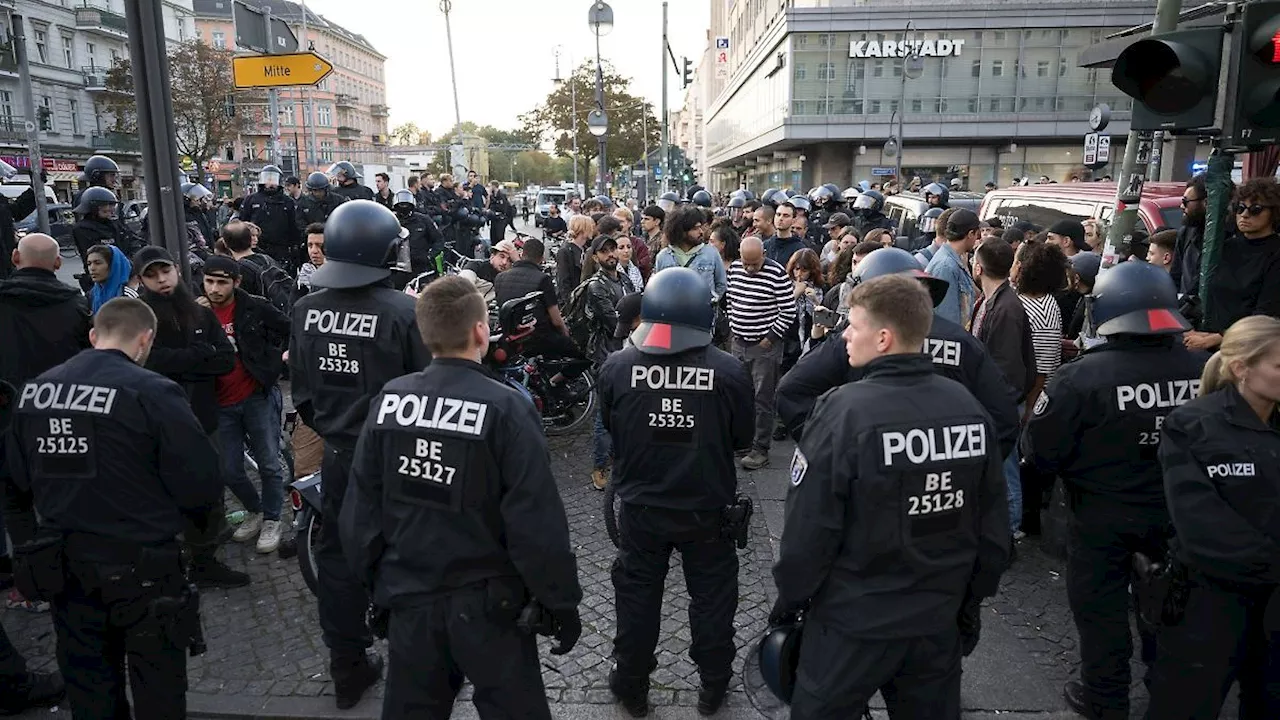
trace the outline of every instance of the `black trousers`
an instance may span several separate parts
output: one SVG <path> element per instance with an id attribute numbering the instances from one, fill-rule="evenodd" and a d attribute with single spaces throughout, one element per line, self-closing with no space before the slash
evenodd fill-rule
<path id="1" fill-rule="evenodd" d="M 1067 560 L 1067 585 L 1068 599 L 1080 640 L 1081 665 L 1080 674 L 1086 699 L 1096 716 L 1104 720 L 1126 720 L 1129 716 L 1130 662 L 1134 652 L 1129 621 L 1133 605 L 1130 589 L 1133 580 L 1132 561 L 1134 553 L 1141 552 L 1155 560 L 1165 557 L 1170 518 L 1162 508 L 1136 507 L 1088 494 L 1071 498 L 1072 511 L 1068 527 Z M 1142 659 L 1149 667 L 1155 657 L 1155 630 L 1138 621 Z"/>
<path id="2" fill-rule="evenodd" d="M 186 651 L 174 644 L 151 612 L 151 604 L 157 597 L 179 595 L 184 581 L 179 573 L 171 574 L 144 588 L 129 565 L 107 565 L 67 560 L 67 589 L 53 602 L 53 618 L 57 641 L 57 661 L 66 683 L 68 700 L 75 720 L 128 720 L 133 717 L 160 720 L 178 720 L 186 717 Z M 131 714 L 126 688 L 131 688 L 135 714 Z"/>
<path id="3" fill-rule="evenodd" d="M 1161 627 L 1158 636 L 1158 655 L 1151 673 L 1151 700 L 1146 717 L 1150 720 L 1216 720 L 1231 684 L 1237 680 L 1240 686 L 1238 719 L 1244 720 L 1280 719 L 1280 641 L 1264 629 L 1263 617 L 1270 598 L 1277 591 L 1276 586 L 1256 587 L 1235 587 L 1192 573 L 1190 591 L 1184 616 L 1178 625 Z"/>
<path id="4" fill-rule="evenodd" d="M 495 617 L 487 610 L 484 583 L 431 599 L 420 606 L 391 610 L 389 630 L 389 667 L 381 720 L 447 720 L 451 715 L 455 699 L 465 677 L 473 684 L 473 701 L 481 718 L 550 720 L 551 716 L 545 694 L 535 637 L 517 631 L 514 617 Z"/>
<path id="5" fill-rule="evenodd" d="M 654 655 L 659 633 L 665 580 L 673 548 L 681 553 L 686 584 L 690 595 L 689 617 L 692 636 L 691 659 L 697 664 L 703 686 L 714 687 L 729 683 L 735 650 L 733 622 L 738 598 L 738 560 L 732 540 L 721 539 L 721 515 L 719 511 L 681 511 L 624 504 L 619 518 L 620 547 L 612 568 L 617 616 L 614 657 L 622 683 L 639 692 L 648 688 L 648 676 L 657 664 Z"/>
<path id="6" fill-rule="evenodd" d="M 0 712 L 15 711 L 26 707 L 26 698 L 32 686 L 32 679 L 26 668 L 25 660 L 13 645 L 4 629 L 0 626 Z"/>
<path id="7" fill-rule="evenodd" d="M 795 689 L 791 705 L 791 720 L 851 720 L 862 717 L 870 700 L 878 690 L 883 694 L 890 717 L 896 720 L 960 720 L 961 651 L 958 626 L 935 636 L 889 640 L 865 640 L 844 634 L 832 626 L 810 621 L 805 624 Z"/>
<path id="8" fill-rule="evenodd" d="M 322 508 L 323 528 L 315 554 L 318 570 L 318 610 L 323 639 L 334 661 L 361 657 L 374 641 L 365 619 L 370 598 L 352 571 L 343 550 L 337 526 L 351 470 L 352 454 L 326 443 L 322 464 Z M 335 663 L 333 671 L 337 672 L 342 663 Z"/>

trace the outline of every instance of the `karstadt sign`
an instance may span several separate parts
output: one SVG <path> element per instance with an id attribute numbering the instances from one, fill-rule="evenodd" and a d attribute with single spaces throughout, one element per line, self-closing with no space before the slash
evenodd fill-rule
<path id="1" fill-rule="evenodd" d="M 943 39 L 910 42 L 889 40 L 883 41 L 851 41 L 849 58 L 906 58 L 914 53 L 924 57 L 954 57 L 960 55 L 966 41 L 962 39 L 952 40 Z"/>

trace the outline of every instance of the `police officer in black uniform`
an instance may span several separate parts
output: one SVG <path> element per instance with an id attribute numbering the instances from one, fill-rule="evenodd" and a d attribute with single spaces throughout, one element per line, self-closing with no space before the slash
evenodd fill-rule
<path id="1" fill-rule="evenodd" d="M 1067 594 L 1080 638 L 1081 679 L 1069 681 L 1063 690 L 1067 703 L 1079 714 L 1100 720 L 1126 720 L 1129 716 L 1130 665 L 1133 649 L 1129 627 L 1130 589 L 1134 552 L 1162 562 L 1171 528 L 1157 453 L 1165 414 L 1196 397 L 1207 354 L 1186 349 L 1179 336 L 1191 326 L 1177 311 L 1177 294 L 1168 273 L 1145 263 L 1123 263 L 1103 274 L 1088 299 L 1091 320 L 1107 342 L 1090 349 L 1058 371 L 1038 399 L 1022 440 L 1023 458 L 1041 470 L 1062 477 L 1071 511 L 1068 541 Z M 1139 621 L 1143 661 L 1151 664 L 1155 655 L 1153 628 Z"/>
<path id="2" fill-rule="evenodd" d="M 301 266 L 305 238 L 302 233 L 306 225 L 299 225 L 297 208 L 293 199 L 280 185 L 282 176 L 281 170 L 273 165 L 267 165 L 259 173 L 259 190 L 245 199 L 240 209 L 239 220 L 256 224 L 262 230 L 257 251 L 271 257 L 292 274 Z"/>
<path id="3" fill-rule="evenodd" d="M 345 202 L 332 214 L 325 228 L 325 263 L 312 274 L 312 287 L 326 290 L 309 294 L 295 303 L 289 360 L 293 402 L 304 422 L 324 439 L 322 515 L 330 527 L 336 527 L 347 487 L 353 452 L 371 400 L 389 380 L 423 368 L 430 361 L 414 320 L 413 299 L 390 288 L 391 265 L 396 261 L 404 233 L 393 212 L 370 200 Z M 330 653 L 330 668 L 339 709 L 351 708 L 381 675 L 382 658 L 365 652 L 373 642 L 365 618 L 369 598 L 348 564 L 338 533 L 324 533 L 315 554 L 319 572 L 318 598 L 321 629 Z"/>
<path id="4" fill-rule="evenodd" d="M 535 637 L 517 626 L 523 608 L 550 615 L 550 631 L 559 641 L 552 654 L 566 654 L 583 631 L 577 608 L 581 596 L 565 511 L 553 476 L 541 419 L 530 401 L 490 375 L 480 363 L 489 345 L 488 308 L 473 283 L 453 275 L 428 284 L 417 299 L 418 328 L 434 358 L 428 369 L 390 381 L 374 399 L 355 451 L 351 484 L 341 522 L 343 542 L 362 582 L 371 589 L 375 605 L 389 610 L 390 665 L 382 719 L 448 719 L 464 676 L 475 686 L 473 700 L 481 717 L 550 718 Z"/>
<path id="5" fill-rule="evenodd" d="M 934 182 L 927 185 L 922 189 L 921 193 L 928 205 L 932 207 L 936 207 L 945 210 L 949 208 L 949 197 L 950 191 L 946 184 Z"/>
<path id="6" fill-rule="evenodd" d="M 11 256 L 16 246 L 16 239 L 14 227 L 15 221 L 24 219 L 36 209 L 34 188 L 29 188 L 12 200 L 5 196 L 0 196 L 0 280 L 6 279 L 13 271 Z M 18 173 L 17 169 L 0 159 L 0 180 L 8 180 Z"/>
<path id="7" fill-rule="evenodd" d="M 147 305 L 138 299 L 116 298 L 99 309 L 91 335 L 93 346 L 25 384 L 19 396 L 8 457 L 15 487 L 33 494 L 41 525 L 36 540 L 14 550 L 19 566 L 14 578 L 27 598 L 52 601 L 60 667 L 66 679 L 68 696 L 76 718 L 131 718 L 125 675 L 126 662 L 134 708 L 138 718 L 185 718 L 186 690 L 186 648 L 199 653 L 198 595 L 185 579 L 177 535 L 184 530 L 184 516 L 194 522 L 204 522 L 209 508 L 220 501 L 223 486 L 217 454 L 177 384 L 140 366 L 146 362 L 156 330 L 156 317 Z"/>
<path id="8" fill-rule="evenodd" d="M 308 174 L 305 184 L 306 193 L 298 200 L 297 206 L 300 217 L 300 225 L 304 228 L 313 223 L 324 224 L 332 212 L 347 199 L 344 195 L 334 192 L 331 188 L 329 179 L 324 173 L 318 172 Z"/>
<path id="9" fill-rule="evenodd" d="M 856 229 L 860 235 L 864 236 L 873 229 L 881 228 L 894 230 L 895 226 L 892 220 L 883 214 L 885 198 L 879 191 L 869 190 L 860 194 L 850 205 L 850 209 L 855 221 Z"/>
<path id="10" fill-rule="evenodd" d="M 444 249 L 445 239 L 439 228 L 428 214 L 417 211 L 416 199 L 411 191 L 406 189 L 398 191 L 394 194 L 392 207 L 401 225 L 408 231 L 407 244 L 410 261 L 410 279 L 430 269 L 434 264 L 436 256 Z"/>
<path id="11" fill-rule="evenodd" d="M 924 352 L 931 356 L 936 372 L 960 383 L 970 390 L 991 416 L 996 432 L 996 438 L 1005 455 L 1016 446 L 1020 420 L 1013 395 L 998 366 L 987 353 L 983 344 L 957 324 L 935 316 L 924 344 Z M 776 399 L 779 417 L 798 441 L 810 412 L 819 396 L 837 386 L 861 379 L 864 369 L 850 366 L 845 345 L 837 339 L 844 325 L 834 328 L 829 339 L 802 357 L 780 380 Z M 861 283 L 889 274 L 903 273 L 918 278 L 928 286 L 936 304 L 946 295 L 947 282 L 926 275 L 909 252 L 896 248 L 883 248 L 871 252 L 853 271 L 854 282 Z"/>
<path id="12" fill-rule="evenodd" d="M 749 449 L 753 432 L 753 388 L 740 362 L 711 345 L 714 315 L 703 280 L 691 269 L 673 268 L 654 274 L 642 298 L 641 323 L 631 336 L 633 345 L 610 355 L 601 368 L 598 383 L 604 427 L 613 435 L 617 495 L 622 501 L 619 554 L 612 568 L 617 610 L 617 632 L 614 643 L 615 668 L 610 676 L 610 688 L 635 718 L 647 714 L 647 695 L 661 619 L 663 584 L 672 548 L 680 550 L 691 597 L 692 656 L 701 676 L 698 710 L 705 716 L 715 712 L 724 701 L 735 653 L 733 620 L 736 606 L 738 562 L 732 539 L 741 528 L 728 528 L 722 518 L 735 503 L 736 479 L 734 451 Z"/>
<path id="13" fill-rule="evenodd" d="M 375 199 L 374 190 L 358 182 L 362 177 L 356 170 L 353 164 L 347 161 L 340 161 L 332 165 L 328 171 L 328 176 L 338 181 L 337 185 L 332 191 L 348 200 L 362 199 L 371 201 Z"/>
<path id="14" fill-rule="evenodd" d="M 960 718 L 961 609 L 995 593 L 1011 548 L 1001 451 L 989 415 L 963 386 L 938 375 L 923 348 L 933 315 L 932 299 L 917 281 L 892 274 L 862 284 L 850 293 L 850 320 L 843 336 L 851 365 L 862 367 L 865 377 L 822 396 L 793 457 L 780 559 L 773 570 L 779 593 L 769 624 L 783 626 L 805 611 L 804 635 L 790 715 L 795 720 L 860 717 L 874 693 L 882 689 L 891 717 Z"/>
<path id="15" fill-rule="evenodd" d="M 101 244 L 118 246 L 127 257 L 131 257 L 132 237 L 120 235 L 120 225 L 116 222 L 119 204 L 116 196 L 110 189 L 95 186 L 88 188 L 79 195 L 79 203 L 74 209 L 78 218 L 72 229 L 72 239 L 80 255 L 84 272 L 77 277 L 82 290 L 88 294 L 93 284 L 89 276 L 87 265 L 87 254 L 91 247 Z"/>

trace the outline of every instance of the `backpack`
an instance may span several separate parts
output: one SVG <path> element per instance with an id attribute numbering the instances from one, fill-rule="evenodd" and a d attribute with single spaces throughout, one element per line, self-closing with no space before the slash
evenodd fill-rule
<path id="1" fill-rule="evenodd" d="M 271 257 L 256 253 L 241 260 L 240 264 L 244 271 L 256 273 L 261 291 L 261 295 L 280 311 L 287 315 L 291 313 L 294 297 L 294 281 Z"/>
<path id="2" fill-rule="evenodd" d="M 563 313 L 563 318 L 566 326 L 569 330 L 570 337 L 581 350 L 587 351 L 591 333 L 592 319 L 588 312 L 590 286 L 595 279 L 594 275 L 576 286 L 571 292 L 566 306 Z"/>

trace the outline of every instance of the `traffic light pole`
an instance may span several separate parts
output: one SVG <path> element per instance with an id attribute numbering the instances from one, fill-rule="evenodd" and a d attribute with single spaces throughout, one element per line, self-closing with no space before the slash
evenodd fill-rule
<path id="1" fill-rule="evenodd" d="M 1117 182 L 1115 217 L 1109 230 L 1104 250 L 1100 273 L 1105 273 L 1122 259 L 1118 257 L 1118 249 L 1127 237 L 1131 237 L 1137 219 L 1143 186 L 1147 178 L 1147 166 L 1153 146 L 1151 133 L 1146 131 L 1130 130 L 1126 141 L 1124 158 Z M 1151 35 L 1176 30 L 1181 10 L 1182 0 L 1159 0 Z"/>
<path id="2" fill-rule="evenodd" d="M 670 158 L 667 97 L 668 92 L 667 83 L 668 72 L 666 68 L 668 51 L 668 38 L 667 34 L 668 20 L 668 3 L 664 0 L 662 7 L 662 51 L 661 56 L 662 68 L 661 129 L 661 158 L 659 166 L 662 170 L 662 180 L 660 188 L 664 193 L 670 188 Z"/>
<path id="3" fill-rule="evenodd" d="M 43 163 L 39 134 L 39 111 L 35 104 L 27 51 L 25 28 L 26 24 L 25 17 L 14 14 L 11 20 L 14 36 L 13 47 L 19 70 L 20 87 L 26 109 L 25 128 L 28 140 L 31 184 L 37 213 L 37 227 L 41 233 L 50 234 L 51 230 L 41 174 Z"/>

